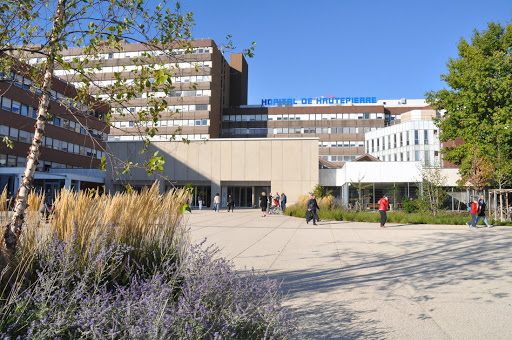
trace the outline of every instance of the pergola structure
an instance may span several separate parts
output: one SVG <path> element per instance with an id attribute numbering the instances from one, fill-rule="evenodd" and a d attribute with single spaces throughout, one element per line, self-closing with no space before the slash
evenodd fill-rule
<path id="1" fill-rule="evenodd" d="M 512 200 L 512 189 L 492 189 L 488 191 L 488 202 L 492 202 L 489 208 L 493 210 L 494 219 L 497 220 L 499 215 L 500 221 L 508 221 L 512 220 L 512 207 L 509 203 L 509 194 Z"/>

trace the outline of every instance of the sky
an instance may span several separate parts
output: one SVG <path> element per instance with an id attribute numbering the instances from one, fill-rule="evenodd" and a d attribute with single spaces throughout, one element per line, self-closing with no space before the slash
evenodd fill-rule
<path id="1" fill-rule="evenodd" d="M 406 1 L 396 0 L 382 1 L 372 0 L 347 1 L 341 0 L 296 1 L 270 0 L 181 0 L 182 10 L 193 12 L 196 25 L 193 32 L 194 38 L 213 38 L 219 46 L 226 43 L 226 35 L 230 35 L 238 53 L 256 41 L 255 57 L 247 59 L 249 66 L 249 88 L 248 105 L 258 105 L 265 98 L 305 98 L 322 96 L 351 97 L 376 97 L 380 99 L 423 99 L 426 92 L 439 90 L 445 87 L 439 76 L 447 71 L 446 64 L 449 58 L 457 58 L 457 45 L 461 38 L 470 40 L 474 30 L 484 30 L 489 22 L 509 23 L 512 18 L 512 0 L 429 0 Z"/>

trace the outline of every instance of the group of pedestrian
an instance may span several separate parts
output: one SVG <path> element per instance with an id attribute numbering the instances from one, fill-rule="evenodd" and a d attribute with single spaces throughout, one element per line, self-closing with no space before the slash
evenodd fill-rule
<path id="1" fill-rule="evenodd" d="M 476 225 L 482 217 L 488 229 L 493 226 L 489 224 L 485 214 L 486 208 L 486 204 L 483 194 L 478 201 L 476 197 L 471 204 L 468 204 L 468 209 L 470 213 L 471 220 L 465 224 L 471 228 L 478 228 Z M 277 193 L 273 197 L 271 193 L 268 195 L 264 192 L 262 192 L 259 201 L 262 214 L 261 216 L 264 217 L 270 213 L 270 209 L 276 206 L 284 211 L 286 207 L 287 199 L 286 195 Z M 320 221 L 318 217 L 317 210 L 320 210 L 315 194 L 312 194 L 307 204 L 306 219 L 307 225 L 312 220 L 314 226 Z M 387 218 L 387 212 L 389 209 L 389 201 L 387 195 L 385 195 L 379 200 L 380 226 L 382 228 L 386 228 L 385 225 Z M 221 200 L 218 192 L 213 199 L 213 210 L 219 213 Z M 227 200 L 228 212 L 233 212 L 235 204 L 232 195 L 229 194 Z M 200 211 L 201 210 L 203 201 L 199 195 L 198 199 Z"/>
<path id="2" fill-rule="evenodd" d="M 216 194 L 213 201 L 213 210 L 218 213 L 220 210 L 221 199 L 219 193 L 216 193 Z M 227 202 L 228 212 L 234 212 L 235 202 L 231 194 L 229 194 L 227 200 Z"/>
<path id="3" fill-rule="evenodd" d="M 270 192 L 268 196 L 265 192 L 262 192 L 260 198 L 260 203 L 259 205 L 261 209 L 262 213 L 262 217 L 264 217 L 268 214 L 270 214 L 270 209 L 274 207 L 277 207 L 283 211 L 286 209 L 287 197 L 284 192 L 280 195 L 277 191 L 274 197 Z"/>
<path id="4" fill-rule="evenodd" d="M 489 224 L 485 214 L 486 209 L 486 205 L 485 200 L 483 194 L 477 202 L 477 200 L 476 196 L 474 199 L 472 203 L 468 205 L 468 209 L 470 213 L 471 219 L 470 221 L 466 223 L 467 226 L 471 228 L 478 228 L 477 225 L 478 221 L 482 218 L 483 218 L 484 222 L 489 229 L 493 226 Z"/>

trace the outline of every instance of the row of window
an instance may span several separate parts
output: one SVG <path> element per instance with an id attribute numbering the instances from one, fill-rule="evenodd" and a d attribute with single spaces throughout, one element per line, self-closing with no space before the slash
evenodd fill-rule
<path id="1" fill-rule="evenodd" d="M 327 161 L 334 162 L 345 162 L 352 161 L 360 157 L 360 155 L 320 155 L 319 157 Z"/>
<path id="2" fill-rule="evenodd" d="M 270 121 L 274 120 L 278 121 L 285 120 L 283 121 L 292 120 L 344 120 L 375 119 L 384 119 L 384 113 L 336 113 L 334 114 L 284 114 L 262 115 L 224 115 L 222 119 L 225 121 L 235 122 L 246 121 Z"/>
<path id="3" fill-rule="evenodd" d="M 211 94 L 211 90 L 185 90 L 183 91 L 171 91 L 167 94 L 164 92 L 152 92 L 151 94 L 152 98 L 156 98 L 179 97 L 193 97 L 210 96 Z M 105 94 L 100 94 L 97 98 L 104 99 L 109 99 L 111 95 Z M 147 94 L 143 94 L 138 97 L 141 98 L 148 98 Z M 142 110 L 144 108 L 139 108 Z"/>
<path id="4" fill-rule="evenodd" d="M 85 114 L 93 115 L 99 118 L 100 113 L 90 109 L 86 106 L 76 102 L 72 99 L 66 96 L 61 93 L 54 90 L 50 90 L 50 100 L 55 101 L 61 103 L 66 106 L 80 111 Z M 0 74 L 0 78 L 5 79 L 11 80 L 14 85 L 16 86 L 32 92 L 38 95 L 42 93 L 40 89 L 33 86 L 32 80 L 26 77 L 20 76 L 22 75 L 12 73 L 8 74 L 3 73 Z"/>
<path id="5" fill-rule="evenodd" d="M 182 126 L 180 127 L 187 126 L 209 126 L 211 120 L 207 119 L 199 119 L 195 120 L 160 120 L 154 125 L 152 121 L 140 122 L 137 123 L 133 121 L 120 121 L 112 122 L 112 126 L 119 128 L 138 127 L 153 127 L 151 126 L 160 127 L 171 127 L 175 126 L 177 127 Z"/>
<path id="6" fill-rule="evenodd" d="M 199 48 L 194 48 L 189 52 L 184 49 L 176 49 L 164 51 L 138 51 L 130 52 L 122 51 L 124 52 L 101 53 L 97 55 L 97 59 L 103 60 L 110 59 L 133 58 L 142 57 L 146 54 L 153 56 L 160 56 L 165 54 L 178 55 L 190 53 L 195 54 L 212 53 L 212 47 L 197 47 Z M 86 59 L 92 59 L 92 56 L 86 55 L 75 55 L 73 56 L 65 56 L 63 61 L 75 61 L 75 57 L 77 61 L 82 61 Z M 28 61 L 29 64 L 40 64 L 47 59 L 45 58 L 29 58 Z"/>
<path id="7" fill-rule="evenodd" d="M 173 83 L 188 83 L 211 82 L 211 76 L 207 75 L 198 75 L 196 76 L 185 76 L 179 77 L 179 76 L 171 78 Z M 109 80 L 99 80 L 93 81 L 94 86 L 100 87 L 104 87 L 111 86 L 119 82 L 114 79 Z M 71 84 L 77 88 L 83 87 L 84 83 L 80 82 L 71 82 Z M 134 85 L 134 79 L 125 79 L 127 80 L 122 84 L 127 85 Z"/>
<path id="8" fill-rule="evenodd" d="M 253 134 L 336 134 L 359 133 L 364 133 L 376 129 L 375 127 L 299 127 L 295 128 L 227 128 L 223 129 L 223 133 L 229 135 L 235 135 L 242 134 L 240 135 Z"/>
<path id="9" fill-rule="evenodd" d="M 364 147 L 364 141 L 328 141 L 326 142 L 319 142 L 319 147 Z"/>
<path id="10" fill-rule="evenodd" d="M 0 154 L 0 167 L 26 167 L 26 158 L 20 157 L 14 155 Z M 37 171 L 45 171 L 51 168 L 69 168 L 67 169 L 76 168 L 80 168 L 80 167 L 68 165 L 60 163 L 45 161 L 40 160 L 36 168 Z"/>
<path id="11" fill-rule="evenodd" d="M 184 138 L 190 140 L 205 140 L 209 139 L 209 134 L 190 134 L 186 135 L 179 134 L 181 135 L 175 135 L 173 140 L 180 141 Z M 138 135 L 134 135 L 114 136 L 109 136 L 109 141 L 139 141 L 143 139 L 143 136 Z M 172 139 L 174 135 L 156 135 L 153 137 L 149 137 L 149 140 L 153 142 L 168 141 Z"/>
<path id="12" fill-rule="evenodd" d="M 389 155 L 380 156 L 379 159 L 383 161 L 422 161 L 427 165 L 431 164 L 433 158 L 437 158 L 439 155 L 439 151 L 403 151 L 405 152 L 400 152 Z"/>
<path id="13" fill-rule="evenodd" d="M 46 123 L 57 126 L 62 127 L 69 130 L 86 135 L 90 135 L 95 138 L 102 140 L 107 140 L 107 134 L 92 128 L 88 128 L 87 131 L 77 122 L 72 121 L 55 116 L 55 117 L 48 119 Z M 0 106 L 2 109 L 16 113 L 26 117 L 37 118 L 37 108 L 31 107 L 6 97 L 0 97 Z"/>
<path id="14" fill-rule="evenodd" d="M 395 134 L 381 137 L 369 140 L 366 141 L 366 151 L 369 153 L 376 152 L 388 149 L 411 145 L 427 145 L 431 143 L 429 140 L 429 130 L 425 129 L 426 130 L 417 130 L 400 132 Z M 437 130 L 433 130 L 433 136 L 437 135 Z"/>
<path id="15" fill-rule="evenodd" d="M 93 149 L 79 145 L 56 139 L 49 137 L 44 137 L 42 146 L 45 147 L 66 152 L 100 159 L 106 154 L 102 151 Z M 26 131 L 3 125 L 0 125 L 0 141 L 3 137 L 7 137 L 13 141 L 17 141 L 25 143 L 31 143 L 34 136 L 34 134 Z"/>
<path id="16" fill-rule="evenodd" d="M 191 104 L 189 105 L 168 105 L 166 108 L 167 112 L 180 112 L 201 111 L 209 111 L 211 107 L 207 104 Z M 116 108 L 112 110 L 114 114 L 124 115 L 133 114 L 143 111 L 149 112 L 152 108 L 144 107 L 127 107 L 123 108 Z"/>
<path id="17" fill-rule="evenodd" d="M 138 71 L 142 69 L 142 65 L 124 65 L 120 66 L 101 66 L 101 70 L 97 70 L 96 68 L 84 68 L 83 72 L 106 73 L 123 72 Z M 212 67 L 212 61 L 198 61 L 196 62 L 189 62 L 171 63 L 160 65 L 155 65 L 155 69 L 169 69 L 178 68 L 182 69 L 189 68 L 194 68 Z M 67 70 L 63 69 L 64 70 L 55 70 L 54 74 L 58 76 L 63 76 L 72 75 L 76 73 L 74 69 Z"/>

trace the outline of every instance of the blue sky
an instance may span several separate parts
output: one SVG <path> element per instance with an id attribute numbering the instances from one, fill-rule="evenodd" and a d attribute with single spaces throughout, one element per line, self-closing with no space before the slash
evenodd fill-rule
<path id="1" fill-rule="evenodd" d="M 371 96 L 380 99 L 423 98 L 426 91 L 442 89 L 445 85 L 440 80 L 440 75 L 446 72 L 446 63 L 450 57 L 457 57 L 457 44 L 461 37 L 469 39 L 474 29 L 483 30 L 490 21 L 498 21 L 504 24 L 512 19 L 512 0 L 462 1 L 458 0 L 404 1 L 397 0 L 383 1 L 338 1 L 322 0 L 318 1 L 240 0 L 182 0 L 182 10 L 194 12 L 196 23 L 194 38 L 213 38 L 220 46 L 225 40 L 226 35 L 230 34 L 239 51 L 249 46 L 253 41 L 257 43 L 255 57 L 249 60 L 249 104 L 260 104 L 262 98 L 298 98 L 330 95 L 343 96 Z"/>

